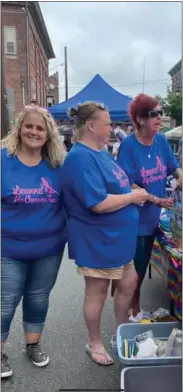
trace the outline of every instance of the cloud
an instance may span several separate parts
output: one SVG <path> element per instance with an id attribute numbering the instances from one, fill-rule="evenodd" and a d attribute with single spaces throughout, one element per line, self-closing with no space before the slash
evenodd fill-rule
<path id="1" fill-rule="evenodd" d="M 167 86 L 172 83 L 167 73 L 172 66 L 181 58 L 181 2 L 81 2 L 66 2 L 41 2 L 40 4 L 57 59 L 50 61 L 50 69 L 63 62 L 64 45 L 68 47 L 68 66 L 69 96 L 74 95 L 98 73 L 110 84 L 118 90 L 128 95 L 134 96 L 142 91 L 143 70 L 145 56 L 145 92 L 153 95 L 158 94 L 165 95 Z M 60 99 L 64 100 L 64 78 L 60 82 Z M 61 77 L 64 69 L 58 68 Z"/>

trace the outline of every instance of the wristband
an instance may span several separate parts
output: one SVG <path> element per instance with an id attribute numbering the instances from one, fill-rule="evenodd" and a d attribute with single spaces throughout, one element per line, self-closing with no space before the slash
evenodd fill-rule
<path id="1" fill-rule="evenodd" d="M 161 207 L 161 198 L 159 198 L 159 200 L 157 204 L 158 205 Z"/>
<path id="2" fill-rule="evenodd" d="M 154 204 L 158 205 L 160 202 L 159 200 L 158 202 L 158 199 L 155 195 L 154 200 Z"/>
<path id="3" fill-rule="evenodd" d="M 159 198 L 153 195 L 149 194 L 148 193 L 149 201 L 151 201 L 153 203 L 158 205 L 159 204 L 158 199 Z"/>

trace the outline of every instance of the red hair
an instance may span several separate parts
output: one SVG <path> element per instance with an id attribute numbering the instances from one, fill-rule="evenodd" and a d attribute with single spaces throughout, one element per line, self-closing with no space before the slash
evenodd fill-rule
<path id="1" fill-rule="evenodd" d="M 139 124 L 137 120 L 137 117 L 144 118 L 148 116 L 148 112 L 155 109 L 155 108 L 159 103 L 157 99 L 144 94 L 139 94 L 134 100 L 130 102 L 128 110 L 129 115 L 132 120 L 132 122 L 137 126 L 135 127 L 139 127 Z"/>

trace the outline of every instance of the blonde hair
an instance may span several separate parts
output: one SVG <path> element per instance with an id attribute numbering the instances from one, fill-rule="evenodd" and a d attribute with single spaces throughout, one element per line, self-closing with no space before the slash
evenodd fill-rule
<path id="1" fill-rule="evenodd" d="M 59 166 L 63 163 L 66 153 L 66 151 L 61 141 L 61 138 L 58 129 L 54 120 L 47 110 L 43 108 L 36 106 L 27 106 L 20 112 L 17 118 L 15 126 L 1 142 L 1 148 L 6 148 L 9 156 L 16 155 L 21 145 L 20 132 L 22 126 L 27 114 L 32 113 L 40 114 L 44 120 L 46 125 L 47 135 L 47 140 L 45 144 L 42 149 L 42 155 L 44 159 L 48 161 L 51 166 L 55 168 L 55 167 Z"/>
<path id="2" fill-rule="evenodd" d="M 77 142 L 81 140 L 82 137 L 85 130 L 85 126 L 86 122 L 97 117 L 97 112 L 101 111 L 108 110 L 104 105 L 99 103 L 87 101 L 81 104 L 77 104 L 79 105 L 75 108 L 73 106 L 70 110 L 69 108 L 68 116 L 71 118 L 75 118 L 76 119 L 75 123 L 76 127 L 76 129 L 72 138 L 72 142 Z"/>

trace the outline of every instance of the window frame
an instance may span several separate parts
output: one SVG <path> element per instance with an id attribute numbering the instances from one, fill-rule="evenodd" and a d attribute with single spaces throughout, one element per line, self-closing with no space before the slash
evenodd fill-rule
<path id="1" fill-rule="evenodd" d="M 4 26 L 4 51 L 5 55 L 10 56 L 16 56 L 17 54 L 17 43 L 16 34 L 16 30 L 15 26 Z M 12 41 L 8 41 L 7 38 L 7 33 L 8 29 L 11 29 L 13 32 L 14 38 L 13 36 L 14 40 Z M 10 43 L 10 42 L 14 44 L 14 51 L 13 53 L 8 51 L 7 48 L 7 44 Z"/>

